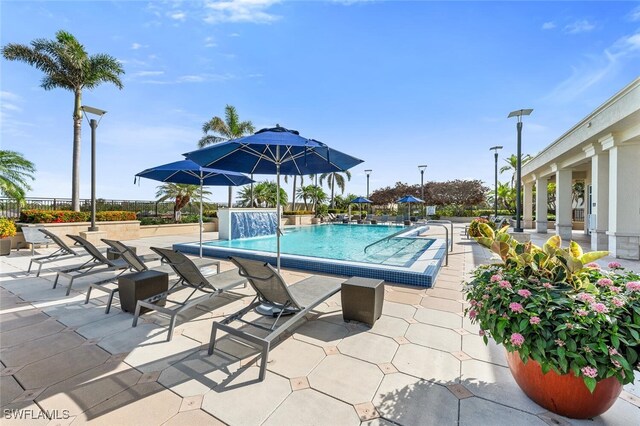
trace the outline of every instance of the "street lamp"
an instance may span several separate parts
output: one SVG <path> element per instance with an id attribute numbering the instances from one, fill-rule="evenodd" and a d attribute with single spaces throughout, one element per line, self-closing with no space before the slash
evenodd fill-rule
<path id="1" fill-rule="evenodd" d="M 520 109 L 509 113 L 508 118 L 517 117 L 517 160 L 516 183 L 516 188 L 517 192 L 516 199 L 516 227 L 514 228 L 514 232 L 523 232 L 521 225 L 522 200 L 521 191 L 521 137 L 523 124 L 522 121 L 522 116 L 531 114 L 534 109 Z"/>
<path id="2" fill-rule="evenodd" d="M 81 106 L 81 109 L 84 113 L 88 121 L 91 128 L 91 225 L 88 229 L 88 231 L 98 231 L 99 229 L 96 225 L 95 221 L 96 219 L 96 178 L 95 174 L 96 170 L 96 132 L 99 122 L 106 111 L 97 108 L 86 106 Z M 92 114 L 100 117 L 99 120 L 93 118 L 89 119 L 88 114 Z"/>
<path id="3" fill-rule="evenodd" d="M 424 195 L 424 171 L 426 170 L 427 166 L 428 165 L 418 165 L 419 171 L 420 169 L 421 179 L 421 198 L 423 201 L 423 206 L 424 212 L 423 217 L 426 217 L 426 207 Z"/>
<path id="4" fill-rule="evenodd" d="M 494 146 L 489 149 L 494 151 L 495 164 L 495 168 L 494 191 L 494 214 L 497 219 L 498 213 L 498 158 L 498 150 L 502 149 L 504 147 L 502 146 Z"/>
<path id="5" fill-rule="evenodd" d="M 372 169 L 367 169 L 363 171 L 366 173 L 367 181 L 367 189 L 366 194 L 367 200 L 369 197 L 369 185 L 370 175 L 372 171 Z M 370 204 L 369 207 L 370 209 Z M 370 214 L 370 211 L 369 212 Z"/>

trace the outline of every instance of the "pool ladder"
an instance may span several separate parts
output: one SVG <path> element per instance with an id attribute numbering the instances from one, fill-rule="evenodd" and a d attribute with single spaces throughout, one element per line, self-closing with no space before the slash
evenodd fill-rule
<path id="1" fill-rule="evenodd" d="M 366 254 L 368 249 L 373 246 L 379 244 L 379 243 L 387 241 L 397 236 L 413 229 L 416 229 L 420 226 L 416 225 L 411 226 L 403 228 L 402 230 L 395 233 L 391 235 L 385 237 L 368 245 L 364 248 L 364 253 Z M 424 225 L 419 225 L 422 226 Z"/>

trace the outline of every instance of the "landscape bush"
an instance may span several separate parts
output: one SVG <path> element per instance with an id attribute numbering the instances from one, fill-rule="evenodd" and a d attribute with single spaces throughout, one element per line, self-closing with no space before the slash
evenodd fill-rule
<path id="1" fill-rule="evenodd" d="M 66 210 L 46 210 L 29 209 L 21 211 L 19 222 L 24 223 L 63 223 L 86 222 L 90 221 L 91 216 L 90 212 L 78 212 Z M 136 216 L 135 212 L 119 211 L 96 212 L 96 221 L 113 221 L 136 220 Z"/>

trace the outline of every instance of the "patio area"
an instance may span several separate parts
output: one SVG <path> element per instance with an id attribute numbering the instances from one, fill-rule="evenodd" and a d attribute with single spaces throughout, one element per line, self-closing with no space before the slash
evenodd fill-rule
<path id="1" fill-rule="evenodd" d="M 180 425 L 184 424 L 289 425 L 485 425 L 625 425 L 640 424 L 640 378 L 632 385 L 627 385 L 615 405 L 602 416 L 582 422 L 554 415 L 527 398 L 512 379 L 501 347 L 492 344 L 485 346 L 476 328 L 462 314 L 465 305 L 462 282 L 477 265 L 491 261 L 491 254 L 472 240 L 464 239 L 464 225 L 454 226 L 454 249 L 431 289 L 386 284 L 383 314 L 374 327 L 343 322 L 339 293 L 311 313 L 271 350 L 266 380 L 258 382 L 257 350 L 229 336 L 222 337 L 213 356 L 206 355 L 212 323 L 248 304 L 253 297 L 251 289 L 238 288 L 187 312 L 188 317 L 180 316 L 172 342 L 165 342 L 168 319 L 158 314 L 146 314 L 136 328 L 131 327 L 133 315 L 120 311 L 117 302 L 107 316 L 104 311 L 107 294 L 93 291 L 90 304 L 83 304 L 87 286 L 103 275 L 79 281 L 67 297 L 64 286 L 52 289 L 55 273 L 48 269 L 39 277 L 25 274 L 30 259 L 29 250 L 12 251 L 11 256 L 0 258 L 0 400 L 2 424 L 108 424 Z M 178 237 L 156 237 L 126 242 L 149 254 L 149 247 L 197 240 L 197 234 Z M 299 271 L 282 271 L 287 283 L 293 283 L 310 275 Z M 640 261 L 623 261 L 624 266 L 640 271 Z M 221 271 L 233 268 L 231 262 L 221 261 Z M 531 238 L 538 244 L 546 238 L 534 233 Z M 217 238 L 212 232 L 205 239 Z"/>

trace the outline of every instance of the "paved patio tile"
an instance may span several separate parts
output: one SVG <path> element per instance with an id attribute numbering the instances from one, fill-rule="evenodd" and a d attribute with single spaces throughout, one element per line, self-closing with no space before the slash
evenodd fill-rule
<path id="1" fill-rule="evenodd" d="M 386 290 L 402 292 L 413 294 L 417 294 L 421 296 L 425 294 L 426 289 L 424 288 L 414 286 L 406 285 L 391 283 L 385 283 Z"/>
<path id="2" fill-rule="evenodd" d="M 156 425 L 161 424 L 177 414 L 182 401 L 180 397 L 155 382 L 136 385 L 93 407 L 78 416 L 73 424 L 81 424 L 90 423 L 94 425 L 99 425 L 103 424 L 109 426 L 130 424 L 134 423 Z"/>
<path id="3" fill-rule="evenodd" d="M 331 395 L 341 400 L 351 404 L 357 404 L 370 401 L 374 395 L 377 388 L 383 376 L 382 371 L 375 365 L 348 357 L 344 355 L 336 355 L 325 358 L 320 364 L 308 377 L 311 387 L 320 391 Z"/>
<path id="4" fill-rule="evenodd" d="M 60 322 L 71 327 L 80 327 L 96 321 L 103 320 L 112 316 L 119 312 L 119 309 L 113 307 L 110 314 L 106 315 L 104 306 L 99 306 L 91 304 L 84 305 L 83 303 L 74 303 L 72 304 L 43 309 L 44 312 L 54 317 Z"/>
<path id="5" fill-rule="evenodd" d="M 489 401 L 475 397 L 466 399 L 460 401 L 460 426 L 490 425 L 495 426 L 511 426 L 515 425 L 522 426 L 544 426 L 548 424 L 534 415 L 530 414 Z"/>
<path id="6" fill-rule="evenodd" d="M 210 356 L 203 350 L 175 363 L 170 367 L 164 370 L 157 381 L 182 397 L 188 397 L 207 393 L 210 390 L 229 378 L 233 374 L 237 372 L 240 367 L 240 360 L 231 356 L 221 352 L 217 352 Z"/>
<path id="7" fill-rule="evenodd" d="M 458 381 L 460 376 L 460 361 L 452 355 L 448 353 L 416 345 L 411 344 L 401 346 L 395 356 L 392 363 L 399 371 L 428 380 L 433 380 L 445 383 L 454 382 Z"/>
<path id="8" fill-rule="evenodd" d="M 343 402 L 339 401 L 312 389 L 305 389 L 291 394 L 287 398 L 266 421 L 263 425 L 328 425 L 342 425 L 346 426 L 351 425 L 359 425 L 360 421 L 356 412 L 352 406 Z"/>
<path id="9" fill-rule="evenodd" d="M 441 288 L 434 288 L 426 290 L 426 295 L 436 297 L 447 299 L 456 300 L 463 299 L 464 297 L 463 292 L 449 289 Z"/>
<path id="10" fill-rule="evenodd" d="M 0 353 L 0 357 L 5 365 L 12 366 L 26 365 L 49 357 L 61 352 L 67 351 L 83 344 L 85 340 L 75 332 L 67 331 L 63 331 L 17 345 L 9 348 Z"/>
<path id="11" fill-rule="evenodd" d="M 308 321 L 304 324 L 296 329 L 293 336 L 295 339 L 323 347 L 330 346 L 336 346 L 345 337 L 350 333 L 348 328 L 344 325 L 339 325 L 323 321 L 317 320 L 315 321 Z"/>
<path id="12" fill-rule="evenodd" d="M 192 410 L 180 412 L 174 416 L 165 423 L 161 424 L 164 426 L 175 426 L 196 425 L 225 426 L 225 424 L 209 414 L 202 410 Z"/>
<path id="13" fill-rule="evenodd" d="M 83 345 L 68 351 L 60 353 L 46 359 L 35 362 L 26 366 L 15 374 L 16 379 L 27 389 L 33 389 L 43 387 L 47 387 L 62 381 L 103 364 L 110 356 L 107 352 L 95 345 Z"/>
<path id="14" fill-rule="evenodd" d="M 167 368 L 174 363 L 200 350 L 201 344 L 191 339 L 181 336 L 174 336 L 171 342 L 167 342 L 163 340 L 154 339 L 139 346 L 132 350 L 126 358 L 125 362 L 143 372 L 161 371 Z M 165 336 L 157 336 L 162 339 Z"/>
<path id="15" fill-rule="evenodd" d="M 40 395 L 36 399 L 40 406 L 49 411 L 56 410 L 69 410 L 71 416 L 77 415 L 113 397 L 119 393 L 135 385 L 142 374 L 124 363 L 106 363 L 97 367 L 49 387 Z"/>
<path id="16" fill-rule="evenodd" d="M 322 348 L 300 341 L 289 338 L 270 351 L 269 355 L 267 369 L 288 378 L 293 378 L 303 376 L 307 376 L 326 356 Z"/>
<path id="17" fill-rule="evenodd" d="M 10 331 L 4 331 L 0 332 L 0 343 L 3 349 L 19 345 L 29 341 L 34 340 L 57 333 L 65 328 L 64 325 L 52 319 L 50 319 L 24 327 L 16 328 Z"/>
<path id="18" fill-rule="evenodd" d="M 429 309 L 418 309 L 414 316 L 416 320 L 422 323 L 440 326 L 453 329 L 461 327 L 463 323 L 463 319 L 459 314 Z"/>
<path id="19" fill-rule="evenodd" d="M 477 335 L 470 334 L 462 336 L 462 351 L 475 359 L 492 363 L 504 366 L 508 366 L 506 359 L 504 347 L 497 345 L 491 338 L 486 346 L 482 337 Z"/>
<path id="20" fill-rule="evenodd" d="M 346 337 L 338 346 L 339 351 L 343 354 L 366 361 L 377 364 L 388 363 L 392 360 L 399 346 L 393 339 L 371 333 L 364 332 Z"/>
<path id="21" fill-rule="evenodd" d="M 268 418 L 292 391 L 289 380 L 273 373 L 267 373 L 264 381 L 258 382 L 259 368 L 255 367 L 249 367 L 242 370 L 228 381 L 218 386 L 206 394 L 201 408 L 222 421 L 231 425 L 255 425 L 260 424 Z"/>
<path id="22" fill-rule="evenodd" d="M 409 324 L 406 320 L 397 318 L 390 316 L 386 315 L 382 315 L 375 323 L 373 327 L 369 328 L 371 332 L 377 334 L 389 337 L 403 336 L 408 328 Z"/>
<path id="23" fill-rule="evenodd" d="M 401 425 L 456 425 L 458 418 L 458 399 L 447 389 L 443 386 L 400 373 L 385 375 L 373 401 L 374 405 L 381 416 Z"/>
<path id="24" fill-rule="evenodd" d="M 416 312 L 416 308 L 412 306 L 393 302 L 389 301 L 385 301 L 383 305 L 383 315 L 386 315 L 398 318 L 405 319 L 412 318 Z"/>
<path id="25" fill-rule="evenodd" d="M 101 319 L 82 325 L 77 326 L 76 331 L 87 339 L 98 338 L 102 339 L 113 334 L 120 334 L 129 332 L 132 327 L 133 316 L 128 313 L 112 309 L 110 314 L 106 315 Z"/>
<path id="26" fill-rule="evenodd" d="M 463 307 L 462 303 L 452 300 L 439 298 L 435 297 L 427 296 L 422 299 L 421 305 L 427 308 L 456 313 L 463 313 Z"/>
<path id="27" fill-rule="evenodd" d="M 410 325 L 405 335 L 405 336 L 410 342 L 437 349 L 448 352 L 453 352 L 461 350 L 461 336 L 453 330 L 448 329 L 431 325 L 418 323 Z"/>
<path id="28" fill-rule="evenodd" d="M 15 399 L 22 394 L 24 390 L 18 383 L 13 376 L 2 376 L 0 379 L 0 407 L 1 407 L 10 403 Z"/>
<path id="29" fill-rule="evenodd" d="M 480 361 L 472 360 L 462 362 L 461 377 L 463 385 L 469 390 L 477 396 L 492 401 L 498 401 L 502 404 L 513 408 L 531 413 L 536 414 L 546 411 L 527 397 L 515 382 L 508 368 Z"/>
<path id="30" fill-rule="evenodd" d="M 0 330 L 3 332 L 7 332 L 14 329 L 36 324 L 49 319 L 49 316 L 37 309 L 33 308 L 28 308 L 25 310 L 21 310 L 14 312 L 5 313 L 0 315 Z M 4 299 L 6 296 L 2 295 L 0 298 Z M 0 308 L 5 309 L 1 305 Z"/>
<path id="31" fill-rule="evenodd" d="M 387 301 L 411 305 L 420 304 L 422 298 L 421 294 L 408 293 L 404 291 L 394 291 L 392 292 L 385 292 L 384 298 L 386 302 Z"/>
<path id="32" fill-rule="evenodd" d="M 127 352 L 130 352 L 144 342 L 148 342 L 151 338 L 156 337 L 160 339 L 166 339 L 166 329 L 160 327 L 154 324 L 142 323 L 138 323 L 138 326 L 134 328 L 130 328 L 123 332 L 110 335 L 100 340 L 98 345 L 112 354 Z"/>

